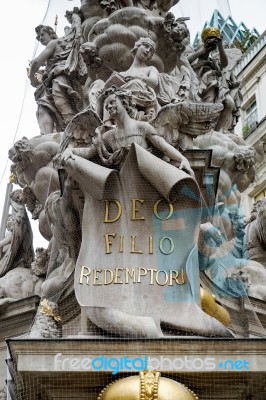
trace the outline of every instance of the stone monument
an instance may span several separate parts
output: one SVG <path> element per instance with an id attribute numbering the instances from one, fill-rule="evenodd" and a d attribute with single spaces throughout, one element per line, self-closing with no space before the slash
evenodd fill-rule
<path id="1" fill-rule="evenodd" d="M 177 18 L 168 10 L 179 1 L 81 0 L 81 6 L 65 13 L 70 26 L 65 31 L 65 36 L 59 38 L 51 27 L 42 24 L 36 28 L 37 40 L 46 47 L 31 63 L 29 78 L 34 87 L 40 134 L 30 139 L 23 137 L 9 150 L 13 175 L 20 188 L 10 195 L 17 208 L 27 206 L 34 219 L 38 219 L 40 232 L 48 242 L 48 249 L 37 249 L 36 262 L 25 261 L 35 275 L 41 301 L 35 320 L 29 333 L 29 338 L 58 338 L 62 336 L 62 325 L 80 312 L 90 329 L 79 328 L 88 340 L 95 335 L 125 339 L 161 339 L 171 337 L 235 338 L 239 336 L 239 331 L 230 319 L 229 298 L 242 313 L 244 300 L 249 296 L 266 301 L 266 290 L 261 283 L 265 276 L 263 259 L 264 203 L 258 205 L 245 229 L 240 203 L 241 194 L 254 178 L 255 151 L 233 132 L 238 117 L 241 100 L 240 85 L 232 71 L 241 54 L 235 48 L 228 48 L 217 28 L 206 28 L 202 33 L 202 41 L 196 49 L 192 49 L 185 18 Z M 22 275 L 20 264 L 9 267 L 7 258 L 11 250 L 15 252 L 13 236 L 17 234 L 13 223 L 1 244 L 1 276 L 9 275 L 12 268 Z M 175 381 L 172 391 L 186 391 L 186 398 L 197 398 L 194 393 Z M 114 384 L 100 393 L 98 399 L 119 398 L 112 394 Z M 68 313 L 67 306 L 69 299 L 75 297 L 76 313 Z M 156 374 L 149 372 L 140 379 L 156 380 Z M 157 399 L 155 392 L 146 390 L 146 399 Z M 246 322 L 244 337 L 250 335 Z M 26 227 L 27 220 L 19 222 Z M 251 239 L 256 236 L 256 245 Z"/>

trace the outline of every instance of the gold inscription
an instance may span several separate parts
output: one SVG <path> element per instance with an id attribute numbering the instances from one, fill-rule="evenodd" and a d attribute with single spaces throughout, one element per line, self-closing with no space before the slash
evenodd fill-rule
<path id="1" fill-rule="evenodd" d="M 137 207 L 137 202 L 140 202 L 142 205 L 145 201 L 146 200 L 138 199 L 132 199 L 132 211 L 131 220 L 145 220 L 144 216 L 138 217 L 137 216 L 138 211 L 139 213 L 139 209 Z"/>
<path id="2" fill-rule="evenodd" d="M 154 205 L 154 206 L 153 210 L 156 217 L 161 220 L 166 220 L 170 219 L 172 215 L 174 210 L 173 205 L 172 203 L 168 203 L 169 211 L 168 215 L 164 218 L 161 218 L 159 214 L 158 213 L 158 206 L 163 200 L 161 199 L 157 201 Z"/>
<path id="3" fill-rule="evenodd" d="M 115 222 L 121 217 L 122 213 L 122 208 L 121 204 L 118 200 L 114 199 L 115 200 L 105 200 L 105 217 L 104 222 L 107 223 L 111 223 Z M 113 203 L 116 205 L 116 216 L 113 216 L 113 218 L 110 218 L 110 204 Z"/>
<path id="4" fill-rule="evenodd" d="M 111 252 L 111 247 L 112 243 L 109 238 L 110 237 L 116 238 L 114 237 L 116 237 L 116 233 L 112 233 L 110 234 L 106 234 L 104 235 L 105 239 L 106 250 L 105 251 L 106 254 L 110 254 Z"/>
<path id="5" fill-rule="evenodd" d="M 136 250 L 135 247 L 135 242 L 136 236 L 131 236 L 131 249 L 130 253 L 144 254 L 142 253 L 144 252 L 140 250 Z"/>
<path id="6" fill-rule="evenodd" d="M 89 285 L 90 283 L 94 286 L 108 285 L 113 284 L 128 284 L 131 282 L 140 284 L 144 282 L 149 282 L 149 285 L 172 286 L 175 284 L 182 285 L 187 283 L 186 275 L 183 269 L 179 272 L 173 269 L 167 270 L 159 270 L 155 268 L 135 267 L 130 268 L 116 267 L 114 269 L 106 268 L 91 268 L 81 265 L 79 284 L 84 284 Z M 90 275 L 92 279 L 90 282 Z"/>

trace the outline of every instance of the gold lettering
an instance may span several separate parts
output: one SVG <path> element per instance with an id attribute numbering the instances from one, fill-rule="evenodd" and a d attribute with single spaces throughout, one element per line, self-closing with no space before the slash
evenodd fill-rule
<path id="1" fill-rule="evenodd" d="M 181 275 L 181 282 L 179 282 L 177 278 L 176 283 L 180 285 L 187 283 L 186 282 L 185 278 L 186 276 L 186 275 L 183 270 L 182 268 Z"/>
<path id="2" fill-rule="evenodd" d="M 171 254 L 174 250 L 174 243 L 172 239 L 173 238 L 168 237 L 164 237 L 160 239 L 159 246 L 160 251 L 164 254 L 167 255 Z M 165 240 L 168 240 L 170 243 L 170 248 L 168 252 L 163 249 L 163 244 Z"/>
<path id="3" fill-rule="evenodd" d="M 153 236 L 149 236 L 149 254 L 153 254 Z"/>
<path id="4" fill-rule="evenodd" d="M 113 233 L 109 234 L 106 234 L 104 235 L 105 239 L 106 250 L 105 252 L 106 254 L 110 254 L 111 252 L 111 247 L 112 243 L 109 239 L 109 236 L 115 238 L 116 234 L 117 233 Z"/>
<path id="5" fill-rule="evenodd" d="M 121 281 L 119 281 L 117 280 L 122 278 L 119 276 L 119 271 L 121 271 L 122 273 L 123 269 L 124 268 L 115 268 L 115 273 L 114 282 L 112 283 L 116 284 L 120 284 L 124 283 Z"/>
<path id="6" fill-rule="evenodd" d="M 129 268 L 128 268 L 125 269 L 126 273 L 125 282 L 127 285 L 129 282 L 129 276 L 132 280 L 133 278 L 133 283 L 136 283 L 136 270 L 135 268 L 131 268 L 131 269 L 131 273 Z"/>
<path id="7" fill-rule="evenodd" d="M 120 239 L 119 250 L 120 253 L 123 253 L 124 243 L 124 236 L 122 235 L 120 235 Z"/>
<path id="8" fill-rule="evenodd" d="M 137 209 L 137 204 L 135 203 L 140 202 L 142 205 L 145 201 L 146 200 L 138 199 L 132 199 L 132 213 L 131 220 L 145 220 L 144 216 L 140 217 L 137 217 L 136 215 L 139 211 L 138 207 Z"/>
<path id="9" fill-rule="evenodd" d="M 91 269 L 87 267 L 82 265 L 81 267 L 80 278 L 79 283 L 82 284 L 83 284 L 83 277 L 86 277 L 86 284 L 89 285 L 89 277 L 91 273 Z M 86 274 L 84 271 L 85 267 L 88 271 Z"/>
<path id="10" fill-rule="evenodd" d="M 155 269 L 150 268 L 152 269 L 147 269 L 147 271 L 151 273 L 150 282 L 149 284 L 152 285 L 154 284 L 154 272 L 158 271 Z"/>
<path id="11" fill-rule="evenodd" d="M 97 274 L 102 272 L 102 270 L 100 269 L 94 269 L 93 272 L 93 285 L 100 285 L 98 286 L 102 285 L 102 283 L 97 281 L 100 279 L 98 275 L 97 277 Z"/>
<path id="12" fill-rule="evenodd" d="M 139 268 L 138 278 L 137 282 L 139 283 L 141 282 L 140 277 L 143 276 L 147 275 L 147 269 L 145 268 Z M 144 272 L 141 272 L 142 271 Z"/>
<path id="13" fill-rule="evenodd" d="M 173 284 L 173 278 L 175 282 L 179 285 L 185 284 L 186 283 L 185 280 L 185 274 L 183 270 L 183 268 L 181 274 L 181 279 L 182 279 L 180 283 L 178 279 L 179 275 L 179 272 L 172 270 L 170 272 L 170 284 L 168 285 L 172 286 Z"/>
<path id="14" fill-rule="evenodd" d="M 105 200 L 105 217 L 104 222 L 107 223 L 112 223 L 117 221 L 121 216 L 122 212 L 122 208 L 121 203 L 117 200 L 113 199 L 115 200 Z M 110 219 L 109 212 L 109 206 L 112 201 L 116 206 L 117 208 L 117 215 L 112 219 Z"/>
<path id="15" fill-rule="evenodd" d="M 158 285 L 163 286 L 167 284 L 168 282 L 168 273 L 167 275 L 166 271 L 160 270 L 156 272 L 156 282 Z M 164 273 L 165 275 L 165 281 L 164 283 L 160 283 L 159 280 L 159 275 L 160 273 Z"/>
<path id="16" fill-rule="evenodd" d="M 130 253 L 144 254 L 143 253 L 141 250 L 135 250 L 135 242 L 136 236 L 131 236 L 131 249 Z"/>
<path id="17" fill-rule="evenodd" d="M 172 203 L 168 203 L 169 211 L 168 215 L 164 218 L 161 218 L 158 213 L 158 207 L 159 203 L 163 201 L 163 199 L 158 200 L 154 205 L 154 207 L 153 211 L 156 217 L 161 220 L 165 220 L 169 219 L 172 215 L 174 210 Z"/>
<path id="18" fill-rule="evenodd" d="M 114 274 L 112 270 L 108 269 L 104 269 L 104 285 L 108 285 L 112 283 L 114 278 Z M 107 273 L 109 273 L 110 274 L 109 281 L 107 279 Z"/>

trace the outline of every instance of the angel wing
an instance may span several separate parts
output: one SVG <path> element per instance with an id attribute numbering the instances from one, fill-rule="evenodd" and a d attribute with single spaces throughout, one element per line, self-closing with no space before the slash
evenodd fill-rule
<path id="1" fill-rule="evenodd" d="M 86 147 L 90 146 L 92 142 L 92 138 L 94 137 L 96 128 L 104 123 L 102 121 L 97 113 L 88 107 L 88 108 L 79 113 L 74 116 L 67 126 L 64 132 L 60 146 L 60 154 L 68 147 L 76 148 L 77 147 Z"/>
<path id="2" fill-rule="evenodd" d="M 162 107 L 155 119 L 149 122 L 156 130 L 159 134 L 163 136 L 167 142 L 171 144 L 175 147 L 180 147 L 180 143 L 181 135 L 183 138 L 183 142 L 186 137 L 190 143 L 192 143 L 192 139 L 200 135 L 202 135 L 208 132 L 215 127 L 220 114 L 223 109 L 223 105 L 220 103 L 200 103 L 187 101 L 174 104 L 170 104 Z M 184 150 L 189 146 L 181 146 Z"/>

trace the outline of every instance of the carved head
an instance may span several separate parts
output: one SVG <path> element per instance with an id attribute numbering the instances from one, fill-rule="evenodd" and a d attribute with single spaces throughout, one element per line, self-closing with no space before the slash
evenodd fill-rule
<path id="1" fill-rule="evenodd" d="M 142 37 L 136 42 L 135 43 L 134 47 L 132 50 L 132 54 L 135 56 L 137 53 L 141 55 L 145 60 L 146 61 L 150 60 L 154 54 L 156 47 L 155 43 L 151 38 L 147 37 Z"/>
<path id="2" fill-rule="evenodd" d="M 241 146 L 240 144 L 235 151 L 234 157 L 236 170 L 246 172 L 250 167 L 254 165 L 255 161 L 255 152 L 253 147 Z"/>
<path id="3" fill-rule="evenodd" d="M 31 264 L 31 268 L 35 275 L 40 276 L 45 276 L 47 272 L 49 257 L 49 252 L 48 250 L 41 247 L 40 248 L 36 248 L 35 253 L 35 259 Z"/>
<path id="4" fill-rule="evenodd" d="M 105 100 L 104 105 L 106 109 L 107 110 L 108 110 L 111 117 L 117 116 L 119 112 L 122 112 L 122 108 L 126 110 L 130 116 L 133 112 L 134 104 L 132 101 L 132 93 L 129 91 L 118 88 L 114 86 L 113 86 L 107 90 L 104 94 Z"/>
<path id="5" fill-rule="evenodd" d="M 38 25 L 35 29 L 36 34 L 37 34 L 36 38 L 41 44 L 46 45 L 53 39 L 57 39 L 58 38 L 56 34 L 56 33 L 52 27 L 44 25 Z"/>
<path id="6" fill-rule="evenodd" d="M 171 37 L 175 42 L 180 42 L 180 43 L 189 36 L 189 31 L 186 24 L 183 22 L 176 21 L 172 24 Z"/>
<path id="7" fill-rule="evenodd" d="M 73 10 L 74 11 L 71 11 L 67 10 L 65 14 L 65 16 L 69 23 L 72 23 L 72 18 L 73 14 L 78 14 L 81 18 L 82 14 L 81 15 L 80 11 L 78 7 L 74 7 Z"/>
<path id="8" fill-rule="evenodd" d="M 25 137 L 23 137 L 23 138 L 14 143 L 13 147 L 8 151 L 8 156 L 12 162 L 16 163 L 17 162 L 22 161 L 22 154 L 26 151 L 31 149 L 32 147 L 29 142 L 29 140 Z"/>
<path id="9" fill-rule="evenodd" d="M 25 204 L 26 200 L 25 196 L 22 189 L 17 189 L 13 191 L 10 195 L 10 199 L 17 203 L 18 204 Z"/>

